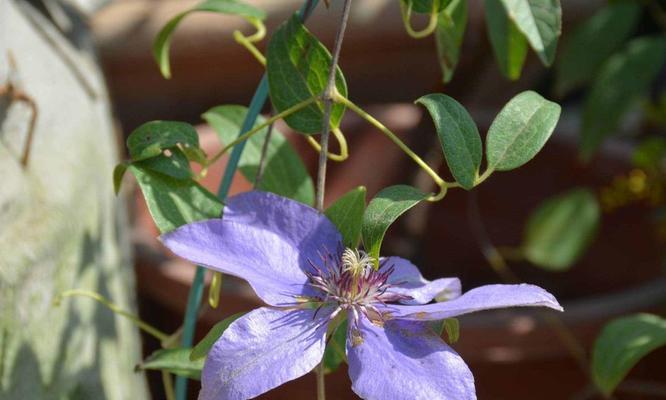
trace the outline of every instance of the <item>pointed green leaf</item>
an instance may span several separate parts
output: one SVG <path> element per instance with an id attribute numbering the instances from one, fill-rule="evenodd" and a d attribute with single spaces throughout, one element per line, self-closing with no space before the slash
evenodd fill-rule
<path id="1" fill-rule="evenodd" d="M 666 39 L 662 36 L 643 36 L 631 41 L 624 51 L 615 54 L 604 64 L 594 80 L 584 106 L 580 150 L 583 158 L 589 159 L 604 139 L 615 133 L 622 119 L 631 108 L 645 93 L 655 79 L 666 59 Z"/>
<path id="2" fill-rule="evenodd" d="M 301 159 L 281 132 L 274 127 L 267 150 L 264 172 L 258 189 L 275 193 L 285 197 L 291 198 L 306 204 L 312 205 L 314 201 L 314 186 L 311 178 Z M 217 106 L 204 113 L 203 117 L 216 132 L 222 143 L 230 143 L 235 140 L 247 112 L 247 108 L 243 106 L 231 105 Z M 258 170 L 262 149 L 268 129 L 267 128 L 248 139 L 239 163 L 239 170 L 250 182 L 254 182 Z M 255 127 L 261 124 L 266 120 L 260 115 L 255 122 Z"/>
<path id="3" fill-rule="evenodd" d="M 137 370 L 155 370 L 166 371 L 173 374 L 186 377 L 191 379 L 200 380 L 202 367 L 203 369 L 204 360 L 190 361 L 189 356 L 191 349 L 187 348 L 175 348 L 171 349 L 161 349 L 153 353 L 145 360 L 140 364 L 136 366 Z"/>
<path id="4" fill-rule="evenodd" d="M 641 6 L 638 2 L 620 1 L 610 3 L 578 27 L 568 38 L 564 44 L 556 66 L 556 89 L 561 96 L 567 92 L 591 81 L 598 72 L 603 63 L 622 45 L 635 28 L 641 13 Z"/>
<path id="5" fill-rule="evenodd" d="M 482 142 L 477 128 L 472 118 L 463 106 L 454 99 L 444 94 L 429 94 L 415 101 L 425 106 L 428 110 L 435 124 L 439 139 L 448 165 L 455 179 L 464 189 L 471 189 L 475 184 L 477 178 L 482 157 Z"/>
<path id="6" fill-rule="evenodd" d="M 236 0 L 207 0 L 200 3 L 194 7 L 177 15 L 167 22 L 160 32 L 157 35 L 153 44 L 153 55 L 158 65 L 163 76 L 168 79 L 171 77 L 169 58 L 169 51 L 172 35 L 178 25 L 185 17 L 194 12 L 212 12 L 230 15 L 236 15 L 244 18 L 252 23 L 265 19 L 266 15 L 264 12 L 252 6 Z"/>
<path id="7" fill-rule="evenodd" d="M 129 136 L 126 142 L 130 155 L 132 161 L 138 161 L 158 156 L 165 150 L 180 145 L 187 147 L 199 148 L 199 142 L 198 135 L 194 127 L 187 123 L 175 121 L 152 121 L 142 125 L 133 131 Z"/>
<path id="8" fill-rule="evenodd" d="M 222 335 L 227 328 L 236 320 L 245 314 L 243 311 L 232 315 L 215 324 L 202 340 L 192 349 L 189 358 L 191 361 L 195 361 L 203 359 L 208 355 L 208 353 L 214 344 Z"/>
<path id="9" fill-rule="evenodd" d="M 457 318 L 448 318 L 443 320 L 437 321 L 431 321 L 430 324 L 435 333 L 441 337 L 445 330 L 446 332 L 449 344 L 455 344 L 459 339 L 460 335 L 459 322 Z"/>
<path id="10" fill-rule="evenodd" d="M 200 220 L 219 217 L 224 207 L 215 196 L 197 183 L 191 179 L 183 180 L 176 179 L 150 170 L 139 165 L 133 164 L 128 168 L 136 178 L 145 198 L 148 208 L 159 230 L 163 233 L 168 232 L 184 224 Z"/>
<path id="11" fill-rule="evenodd" d="M 499 113 L 489 128 L 486 146 L 486 154 L 489 170 L 507 171 L 521 166 L 533 158 L 541 149 L 552 133 L 559 119 L 561 109 L 559 105 L 545 99 L 537 93 L 532 91 L 525 91 L 512 98 Z"/>
<path id="12" fill-rule="evenodd" d="M 450 81 L 457 66 L 460 56 L 460 52 L 468 17 L 467 8 L 467 0 L 452 0 L 446 8 L 439 15 L 436 29 L 434 34 L 439 61 L 445 83 Z"/>
<path id="13" fill-rule="evenodd" d="M 594 193 L 587 189 L 575 189 L 544 202 L 530 217 L 526 226 L 522 250 L 524 255 L 528 261 L 544 269 L 555 271 L 562 271 L 571 267 L 584 252 L 594 238 L 598 229 L 601 214 L 599 205 Z"/>
<path id="14" fill-rule="evenodd" d="M 342 235 L 345 246 L 351 248 L 357 248 L 360 240 L 361 230 L 366 200 L 366 188 L 361 186 L 350 191 L 338 199 L 325 211 L 325 215 L 334 223 Z"/>
<path id="15" fill-rule="evenodd" d="M 193 177 L 193 175 L 188 158 L 178 147 L 173 147 L 168 149 L 158 156 L 135 162 L 137 164 L 144 168 L 178 179 L 188 179 Z"/>
<path id="16" fill-rule="evenodd" d="M 514 23 L 518 30 L 523 33 L 533 50 L 537 53 L 543 64 L 547 66 L 551 65 L 554 59 L 558 40 L 561 33 L 561 6 L 559 0 L 501 0 L 509 17 Z"/>
<path id="17" fill-rule="evenodd" d="M 595 343 L 592 356 L 592 376 L 598 388 L 606 395 L 610 395 L 633 367 L 645 356 L 659 347 L 666 345 L 666 320 L 655 315 L 647 314 L 637 314 L 617 319 L 606 325 Z"/>
<path id="18" fill-rule="evenodd" d="M 119 193 L 124 175 L 128 167 L 129 163 L 125 162 L 122 162 L 115 166 L 113 173 L 114 191 L 117 196 Z"/>
<path id="19" fill-rule="evenodd" d="M 383 239 L 386 232 L 392 223 L 402 214 L 423 200 L 427 198 L 426 194 L 413 187 L 405 185 L 396 185 L 381 190 L 372 200 L 369 204 L 366 210 L 363 218 L 362 233 L 363 244 L 368 254 L 378 259 L 380 255 L 380 250 Z"/>
<path id="20" fill-rule="evenodd" d="M 503 75 L 512 80 L 516 80 L 520 77 L 522 69 L 527 53 L 527 41 L 525 37 L 518 29 L 509 17 L 505 8 L 499 0 L 485 0 L 485 7 L 487 31 L 497 62 Z"/>
<path id="21" fill-rule="evenodd" d="M 346 362 L 347 359 L 346 354 L 346 343 L 348 322 L 345 319 L 337 328 L 333 334 L 326 347 L 323 359 L 326 374 L 334 372 L 338 369 L 342 362 Z"/>
<path id="22" fill-rule="evenodd" d="M 331 62 L 331 55 L 324 45 L 306 29 L 296 15 L 280 26 L 271 39 L 267 52 L 267 72 L 271 101 L 276 110 L 281 112 L 297 104 L 313 97 L 322 95 L 327 83 L 329 69 Z M 323 109 L 321 103 L 315 103 L 285 118 L 286 123 L 295 130 L 307 134 L 319 133 L 322 127 Z M 343 115 L 345 107 L 339 104 L 334 104 L 331 113 L 331 127 L 337 128 Z M 347 86 L 341 70 L 336 68 L 336 87 L 341 96 L 347 96 Z"/>

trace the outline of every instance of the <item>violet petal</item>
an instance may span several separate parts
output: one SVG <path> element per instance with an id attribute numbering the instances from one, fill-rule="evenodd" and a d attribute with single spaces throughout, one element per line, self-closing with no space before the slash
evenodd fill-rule
<path id="1" fill-rule="evenodd" d="M 434 299 L 438 301 L 448 300 L 460 296 L 461 292 L 461 284 L 458 278 L 443 278 L 430 281 L 424 278 L 419 271 L 417 267 L 407 260 L 399 257 L 388 257 L 382 260 L 385 264 L 385 268 L 393 267 L 394 271 L 389 277 L 387 283 L 393 285 L 386 291 L 393 293 L 410 296 L 411 300 L 402 300 L 401 303 L 406 304 L 426 304 L 430 302 Z"/>
<path id="2" fill-rule="evenodd" d="M 359 323 L 362 342 L 353 346 L 348 339 L 347 346 L 348 362 L 353 391 L 362 398 L 368 400 L 401 399 L 427 400 L 436 399 L 461 400 L 476 400 L 473 375 L 461 357 L 430 329 L 426 323 L 396 320 L 388 321 L 383 328 L 374 325 L 362 316 Z"/>
<path id="3" fill-rule="evenodd" d="M 320 362 L 324 353 L 327 321 L 333 309 L 319 310 L 318 314 L 314 309 L 278 310 L 264 307 L 254 310 L 232 323 L 213 347 L 207 357 L 202 374 L 202 387 L 198 400 L 242 400 L 256 397 L 282 384 L 307 374 Z"/>
<path id="4" fill-rule="evenodd" d="M 471 290 L 458 298 L 448 301 L 423 305 L 406 306 L 400 305 L 388 305 L 381 310 L 390 313 L 392 318 L 420 321 L 431 320 L 440 320 L 478 311 L 511 307 L 519 307 L 538 306 L 551 308 L 559 311 L 563 310 L 553 295 L 538 286 L 526 284 L 508 285 L 495 284 L 482 286 Z"/>

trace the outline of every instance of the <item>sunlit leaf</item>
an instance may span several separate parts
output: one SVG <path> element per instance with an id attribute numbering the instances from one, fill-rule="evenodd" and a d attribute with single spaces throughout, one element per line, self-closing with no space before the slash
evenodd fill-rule
<path id="1" fill-rule="evenodd" d="M 186 348 L 176 348 L 172 349 L 161 349 L 153 353 L 145 360 L 141 364 L 137 365 L 137 369 L 142 370 L 157 370 L 166 371 L 173 374 L 191 379 L 199 380 L 201 376 L 201 372 L 204 363 L 203 359 L 194 361 L 190 360 L 189 355 L 192 349 Z"/>
<path id="2" fill-rule="evenodd" d="M 330 206 L 326 209 L 325 214 L 336 226 L 342 235 L 345 246 L 351 248 L 357 248 L 360 240 L 363 217 L 365 209 L 366 197 L 366 188 L 361 186 L 351 190 L 339 198 Z"/>
<path id="3" fill-rule="evenodd" d="M 541 149 L 552 133 L 559 119 L 561 109 L 559 105 L 545 99 L 537 93 L 532 91 L 525 91 L 512 98 L 499 113 L 489 128 L 486 146 L 486 154 L 489 170 L 495 170 L 504 171 L 514 169 L 521 166 L 533 158 Z"/>
<path id="4" fill-rule="evenodd" d="M 381 190 L 372 200 L 367 207 L 363 218 L 362 233 L 363 244 L 368 254 L 378 259 L 380 254 L 380 250 L 383 239 L 386 232 L 392 223 L 402 214 L 426 198 L 426 194 L 413 187 L 405 185 L 396 185 Z"/>
<path id="5" fill-rule="evenodd" d="M 314 201 L 314 186 L 311 178 L 301 159 L 281 132 L 274 127 L 266 154 L 264 173 L 257 189 L 272 192 L 311 205 Z M 237 137 L 247 111 L 247 107 L 234 105 L 225 105 L 215 107 L 204 113 L 203 117 L 217 134 L 222 143 L 230 143 Z M 268 129 L 267 128 L 248 139 L 239 163 L 239 170 L 249 182 L 254 182 L 259 167 L 262 149 Z M 260 116 L 256 119 L 255 126 L 262 124 L 266 120 Z"/>
<path id="6" fill-rule="evenodd" d="M 273 35 L 269 44 L 267 54 L 267 73 L 272 104 L 280 112 L 312 97 L 322 95 L 326 86 L 331 62 L 331 55 L 324 45 L 306 29 L 296 15 L 281 25 Z M 295 130 L 307 134 L 314 134 L 321 132 L 323 115 L 323 106 L 319 103 L 315 103 L 285 118 L 286 123 Z M 333 128 L 338 127 L 345 109 L 342 104 L 333 104 L 330 121 Z M 347 87 L 340 68 L 336 68 L 336 87 L 341 96 L 347 96 Z"/>
<path id="7" fill-rule="evenodd" d="M 526 227 L 523 245 L 523 252 L 527 260 L 540 267 L 548 270 L 561 271 L 570 268 L 584 252 L 594 238 L 598 229 L 601 214 L 599 205 L 594 193 L 587 189 L 575 189 L 546 201 L 530 216 Z"/>
<path id="8" fill-rule="evenodd" d="M 606 395 L 610 395 L 633 367 L 645 356 L 659 347 L 666 345 L 666 320 L 655 315 L 647 314 L 636 314 L 615 320 L 606 325 L 595 343 L 592 356 L 592 376 L 598 388 Z"/>

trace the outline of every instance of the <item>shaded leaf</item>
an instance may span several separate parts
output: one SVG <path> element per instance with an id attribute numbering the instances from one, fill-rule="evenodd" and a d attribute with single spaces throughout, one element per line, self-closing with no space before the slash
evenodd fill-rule
<path id="1" fill-rule="evenodd" d="M 641 5 L 636 2 L 624 1 L 610 2 L 593 16 L 577 27 L 564 44 L 556 66 L 556 90 L 561 96 L 567 92 L 591 81 L 598 72 L 601 66 L 615 51 L 619 49 L 635 28 L 641 13 Z"/>
<path id="2" fill-rule="evenodd" d="M 171 77 L 169 58 L 169 51 L 172 35 L 178 25 L 185 17 L 194 12 L 212 12 L 243 17 L 251 22 L 262 20 L 267 16 L 264 12 L 252 6 L 236 0 L 207 0 L 200 3 L 194 7 L 177 15 L 167 22 L 157 35 L 153 44 L 153 55 L 158 65 L 163 76 L 167 79 Z"/>
<path id="3" fill-rule="evenodd" d="M 314 185 L 302 160 L 282 134 L 274 126 L 267 151 L 263 176 L 257 189 L 272 192 L 282 196 L 291 198 L 306 204 L 312 205 L 314 201 Z M 214 130 L 222 143 L 230 143 L 236 139 L 247 111 L 247 107 L 234 105 L 225 105 L 215 107 L 204 113 L 203 117 Z M 266 128 L 246 141 L 245 147 L 239 163 L 239 170 L 247 180 L 254 183 L 259 166 L 262 148 L 268 129 Z M 254 127 L 261 124 L 266 120 L 261 116 L 257 117 Z"/>
<path id="4" fill-rule="evenodd" d="M 583 253 L 594 238 L 598 229 L 600 218 L 600 208 L 594 193 L 587 189 L 575 189 L 546 201 L 529 217 L 524 236 L 523 252 L 527 260 L 536 265 L 547 270 L 560 271 L 570 268 Z"/>
<path id="5" fill-rule="evenodd" d="M 413 12 L 428 14 L 432 13 L 433 7 L 433 2 L 438 1 L 438 11 L 442 11 L 449 3 L 451 0 L 400 0 L 407 4 L 411 3 L 411 7 Z"/>
<path id="6" fill-rule="evenodd" d="M 143 168 L 149 169 L 177 179 L 188 179 L 193 177 L 193 175 L 188 158 L 178 147 L 173 147 L 166 150 L 158 156 L 135 162 Z"/>
<path id="7" fill-rule="evenodd" d="M 125 162 L 121 162 L 123 163 L 120 163 L 114 168 L 113 175 L 114 191 L 116 195 L 119 193 L 122 184 L 122 180 L 126 171 L 128 167 L 129 163 Z"/>
<path id="8" fill-rule="evenodd" d="M 200 220 L 220 217 L 223 206 L 215 196 L 193 180 L 180 180 L 143 168 L 139 165 L 134 164 L 129 166 L 129 170 L 135 176 L 143 194 L 152 217 L 161 233 L 166 233 L 184 224 Z"/>
<path id="9" fill-rule="evenodd" d="M 635 166 L 649 170 L 657 169 L 666 162 L 666 138 L 658 137 L 654 137 L 643 140 L 636 148 L 632 156 L 632 160 Z"/>
<path id="10" fill-rule="evenodd" d="M 189 355 L 189 359 L 192 361 L 200 360 L 205 358 L 212 347 L 215 343 L 222 335 L 227 328 L 237 319 L 246 314 L 245 312 L 241 312 L 232 315 L 215 324 L 202 340 L 192 349 Z"/>
<path id="11" fill-rule="evenodd" d="M 194 361 L 190 360 L 189 355 L 192 349 L 186 348 L 174 348 L 172 349 L 160 349 L 153 353 L 145 360 L 141 364 L 137 365 L 137 370 L 157 370 L 166 371 L 176 375 L 186 377 L 190 379 L 200 380 L 202 367 L 203 369 L 204 359 Z"/>
<path id="12" fill-rule="evenodd" d="M 549 66 L 554 60 L 558 39 L 561 33 L 561 6 L 559 0 L 501 0 L 509 17 L 514 23 L 516 27 L 525 37 L 532 48 L 537 54 L 544 65 Z"/>
<path id="13" fill-rule="evenodd" d="M 369 255 L 373 257 L 377 260 L 379 259 L 381 245 L 385 234 L 389 227 L 398 217 L 421 201 L 428 197 L 426 194 L 413 187 L 405 185 L 396 185 L 381 190 L 372 200 L 367 207 L 363 218 L 362 233 L 362 237 L 365 249 Z"/>
<path id="14" fill-rule="evenodd" d="M 610 395 L 631 369 L 645 356 L 654 350 L 666 344 L 666 320 L 655 315 L 647 314 L 637 314 L 617 319 L 605 326 L 595 343 L 592 356 L 592 376 L 598 388 L 606 395 Z"/>
<path id="15" fill-rule="evenodd" d="M 514 169 L 523 165 L 535 156 L 541 149 L 552 133 L 558 121 L 561 110 L 559 105 L 545 99 L 537 93 L 532 91 L 525 91 L 512 98 L 503 108 L 492 123 L 488 131 L 486 147 L 486 154 L 489 170 L 495 170 L 504 171 Z"/>
<path id="16" fill-rule="evenodd" d="M 658 74 L 666 58 L 666 39 L 662 36 L 645 36 L 632 40 L 623 51 L 615 54 L 604 64 L 594 80 L 584 106 L 580 150 L 583 158 L 589 159 L 604 139 L 617 131 L 619 124 L 622 119 L 635 103 L 647 90 Z"/>
<path id="17" fill-rule="evenodd" d="M 434 34 L 440 66 L 442 70 L 444 82 L 449 82 L 452 78 L 460 57 L 460 53 L 468 18 L 467 7 L 467 0 L 452 0 L 446 8 L 439 15 L 436 29 Z"/>
<path id="18" fill-rule="evenodd" d="M 306 29 L 297 16 L 293 17 L 281 25 L 273 35 L 267 50 L 267 74 L 269 83 L 271 102 L 276 109 L 281 112 L 301 102 L 316 96 L 322 95 L 327 83 L 328 73 L 331 62 L 331 55 L 324 45 Z M 285 118 L 286 123 L 295 130 L 307 134 L 319 133 L 322 127 L 323 111 L 322 105 L 317 102 Z M 331 127 L 337 128 L 343 115 L 345 108 L 342 104 L 334 104 L 331 113 Z M 347 96 L 347 86 L 341 70 L 336 68 L 336 87 L 341 96 Z"/>
<path id="19" fill-rule="evenodd" d="M 165 150 L 180 145 L 187 147 L 199 148 L 199 142 L 198 135 L 194 127 L 187 123 L 175 121 L 152 121 L 142 125 L 133 131 L 129 136 L 126 143 L 132 161 L 138 161 L 158 156 Z"/>
<path id="20" fill-rule="evenodd" d="M 346 362 L 347 359 L 346 354 L 346 344 L 348 321 L 345 319 L 337 328 L 326 347 L 323 359 L 324 361 L 325 373 L 330 373 L 334 372 L 338 369 L 342 362 Z"/>
<path id="21" fill-rule="evenodd" d="M 454 99 L 444 94 L 429 94 L 415 101 L 425 106 L 428 110 L 435 124 L 439 139 L 448 165 L 455 179 L 464 189 L 470 189 L 474 186 L 477 179 L 482 157 L 482 145 L 480 136 L 475 123 L 464 107 Z"/>
<path id="22" fill-rule="evenodd" d="M 443 320 L 429 322 L 432 328 L 438 336 L 442 336 L 445 330 L 446 331 L 449 344 L 454 344 L 458 341 L 460 336 L 459 321 L 457 318 L 448 318 Z"/>
<path id="23" fill-rule="evenodd" d="M 339 198 L 330 206 L 326 209 L 325 214 L 336 226 L 342 235 L 345 246 L 351 248 L 357 248 L 360 240 L 363 217 L 365 209 L 366 197 L 366 187 L 360 186 L 348 192 Z"/>
<path id="24" fill-rule="evenodd" d="M 485 8 L 487 31 L 497 62 L 503 75 L 511 80 L 515 80 L 519 78 L 527 53 L 527 41 L 525 37 L 518 29 L 509 17 L 505 8 L 500 0 L 485 0 Z"/>

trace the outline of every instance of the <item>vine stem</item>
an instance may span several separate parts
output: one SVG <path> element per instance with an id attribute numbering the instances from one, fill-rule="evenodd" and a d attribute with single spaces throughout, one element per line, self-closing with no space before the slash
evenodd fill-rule
<path id="1" fill-rule="evenodd" d="M 333 97 L 335 101 L 346 106 L 362 118 L 382 132 L 391 140 L 406 154 L 421 168 L 429 175 L 440 189 L 439 193 L 432 195 L 426 199 L 432 202 L 441 200 L 446 195 L 448 188 L 460 187 L 457 182 L 447 182 L 442 178 L 420 157 L 410 148 L 394 133 L 383 124 L 371 115 L 350 100 L 336 92 Z"/>
<path id="2" fill-rule="evenodd" d="M 322 100 L 324 107 L 324 115 L 322 121 L 321 150 L 319 154 L 318 165 L 315 205 L 317 210 L 323 212 L 324 206 L 326 170 L 328 155 L 328 145 L 330 133 L 330 123 L 332 107 L 334 102 L 334 96 L 337 91 L 335 90 L 337 66 L 351 8 L 351 0 L 344 0 L 343 9 L 334 44 L 334 48 L 330 64 L 327 83 L 323 93 Z M 322 360 L 316 369 L 317 395 L 317 400 L 326 400 L 325 384 L 324 361 Z"/>
<path id="3" fill-rule="evenodd" d="M 404 0 L 400 0 L 401 13 L 404 25 L 408 35 L 416 39 L 422 39 L 432 34 L 436 30 L 439 14 L 438 10 L 440 5 L 440 0 L 432 0 L 432 8 L 428 24 L 423 30 L 416 31 L 412 28 L 411 23 L 412 4 L 410 0 L 407 4 Z"/>
<path id="4" fill-rule="evenodd" d="M 168 340 L 169 335 L 163 332 L 142 320 L 136 315 L 124 310 L 110 300 L 96 292 L 80 289 L 72 289 L 63 292 L 55 298 L 54 303 L 57 306 L 63 298 L 72 297 L 88 297 L 104 305 L 113 312 L 128 319 L 144 331 L 162 342 Z"/>

